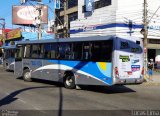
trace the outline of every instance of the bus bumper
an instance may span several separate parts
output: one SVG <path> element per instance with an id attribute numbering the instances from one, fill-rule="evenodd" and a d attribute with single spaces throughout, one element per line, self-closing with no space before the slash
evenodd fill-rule
<path id="1" fill-rule="evenodd" d="M 140 78 L 136 78 L 124 79 L 116 79 L 115 85 L 116 84 L 138 84 L 143 83 L 144 80 L 142 76 Z"/>

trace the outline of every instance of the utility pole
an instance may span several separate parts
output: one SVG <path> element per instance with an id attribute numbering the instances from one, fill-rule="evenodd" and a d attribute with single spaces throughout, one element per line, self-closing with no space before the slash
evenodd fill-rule
<path id="1" fill-rule="evenodd" d="M 42 30 L 41 17 L 42 5 L 41 5 L 36 9 L 38 10 L 38 14 L 39 14 L 37 18 L 39 19 L 37 19 L 38 23 L 37 21 L 38 27 L 38 40 L 41 40 L 42 36 Z"/>
<path id="2" fill-rule="evenodd" d="M 56 20 L 56 9 L 54 9 L 54 37 L 56 40 L 57 36 L 57 25 L 58 27 Z M 55 3 L 55 2 L 54 1 L 54 3 Z M 52 30 L 53 32 L 53 29 Z"/>
<path id="3" fill-rule="evenodd" d="M 146 76 L 147 72 L 147 65 L 148 61 L 147 63 L 148 59 L 148 41 L 147 37 L 148 33 L 148 26 L 147 13 L 147 0 L 144 0 L 144 14 L 143 18 L 145 19 L 143 19 L 144 25 L 144 33 L 143 31 L 144 40 L 143 45 L 144 43 L 144 73 Z"/>
<path id="4" fill-rule="evenodd" d="M 66 9 L 67 11 L 67 0 L 64 0 L 64 23 L 63 27 L 64 31 L 63 29 L 64 33 L 64 38 L 67 38 L 68 36 L 68 19 Z"/>
<path id="5" fill-rule="evenodd" d="M 3 37 L 3 41 L 4 43 L 6 38 L 5 27 L 5 19 L 4 18 L 0 18 L 0 20 L 4 21 L 2 23 L 2 33 Z"/>

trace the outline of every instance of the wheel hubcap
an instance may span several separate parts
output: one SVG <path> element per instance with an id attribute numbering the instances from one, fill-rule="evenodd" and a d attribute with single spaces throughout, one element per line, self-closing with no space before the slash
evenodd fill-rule
<path id="1" fill-rule="evenodd" d="M 74 81 L 70 78 L 66 80 L 66 84 L 69 86 L 71 86 L 71 85 L 73 82 Z"/>
<path id="2" fill-rule="evenodd" d="M 28 73 L 25 73 L 24 77 L 27 79 L 31 78 L 30 77 L 30 72 L 26 72 Z"/>

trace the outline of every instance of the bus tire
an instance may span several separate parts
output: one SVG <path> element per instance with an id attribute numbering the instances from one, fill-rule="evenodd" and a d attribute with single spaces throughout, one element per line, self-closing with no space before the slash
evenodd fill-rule
<path id="1" fill-rule="evenodd" d="M 64 79 L 64 87 L 68 89 L 75 89 L 76 88 L 75 81 L 75 77 L 73 75 L 69 75 L 69 74 L 65 76 Z"/>
<path id="2" fill-rule="evenodd" d="M 31 76 L 29 69 L 25 69 L 23 72 L 23 80 L 28 82 L 32 81 Z"/>

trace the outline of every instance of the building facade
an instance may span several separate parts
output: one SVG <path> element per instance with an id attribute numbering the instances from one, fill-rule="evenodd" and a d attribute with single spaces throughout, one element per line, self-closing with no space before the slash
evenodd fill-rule
<path id="1" fill-rule="evenodd" d="M 93 7 L 94 8 L 92 12 L 87 12 L 85 11 L 85 7 L 86 5 L 85 0 L 78 0 L 78 19 L 70 23 L 70 37 L 76 37 L 97 36 L 113 35 L 128 36 L 132 36 L 139 37 L 143 39 L 143 35 L 142 35 L 141 31 L 143 28 L 143 22 L 144 4 L 144 0 L 94 0 Z M 159 43 L 160 45 L 160 1 L 158 0 L 147 0 L 147 5 L 148 33 L 148 59 L 152 59 L 156 62 L 160 62 L 160 48 Z"/>
<path id="2" fill-rule="evenodd" d="M 60 4 L 61 8 L 60 9 L 56 9 L 56 17 L 55 15 L 56 19 L 55 24 L 56 28 L 55 32 L 56 36 L 56 38 L 62 38 L 66 36 L 66 37 L 70 37 L 70 32 L 69 34 L 70 26 L 70 22 L 75 20 L 78 19 L 78 0 L 60 0 L 61 2 L 61 6 Z"/>

